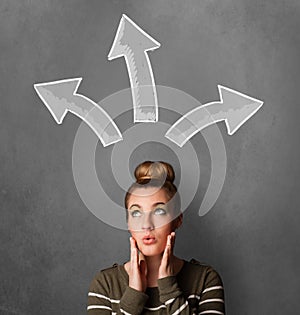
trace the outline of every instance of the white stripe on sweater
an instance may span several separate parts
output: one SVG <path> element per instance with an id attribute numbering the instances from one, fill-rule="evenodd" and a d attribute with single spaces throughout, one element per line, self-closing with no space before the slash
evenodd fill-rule
<path id="1" fill-rule="evenodd" d="M 173 313 L 172 314 L 172 315 L 176 315 L 180 313 L 183 309 L 185 309 L 188 304 L 187 300 L 182 306 Z"/>
<path id="2" fill-rule="evenodd" d="M 158 310 L 162 308 L 166 308 L 166 306 L 165 305 L 161 305 L 157 307 L 151 307 L 153 308 L 148 307 L 144 307 L 144 309 L 146 309 L 150 311 L 154 311 Z"/>
<path id="3" fill-rule="evenodd" d="M 203 311 L 199 313 L 199 315 L 204 314 L 215 314 L 224 315 L 224 313 L 219 311 L 213 310 L 205 310 L 207 311 Z"/>
<path id="4" fill-rule="evenodd" d="M 108 307 L 109 306 L 94 305 L 89 305 L 87 308 L 87 310 L 96 309 L 106 309 L 112 311 L 112 308 Z"/>
<path id="5" fill-rule="evenodd" d="M 176 299 L 174 298 L 172 298 L 168 300 L 163 304 L 167 305 L 171 303 Z"/>
<path id="6" fill-rule="evenodd" d="M 110 301 L 112 303 L 120 303 L 120 300 L 117 300 L 111 299 L 108 297 L 101 294 L 96 293 L 92 292 L 90 292 L 89 291 L 88 296 L 92 296 L 105 299 Z"/>
<path id="7" fill-rule="evenodd" d="M 223 288 L 222 286 L 212 286 L 214 287 L 206 288 L 206 289 L 202 291 L 202 295 L 203 294 L 212 290 L 224 289 Z"/>
<path id="8" fill-rule="evenodd" d="M 122 309 L 120 309 L 121 312 L 126 315 L 132 315 L 132 314 L 127 312 Z"/>
<path id="9" fill-rule="evenodd" d="M 211 298 L 213 299 L 208 299 L 201 301 L 200 301 L 199 305 L 206 303 L 215 302 L 219 302 L 224 303 L 224 300 L 223 299 L 215 298 Z"/>
<path id="10" fill-rule="evenodd" d="M 197 298 L 195 299 L 200 299 L 200 296 L 193 294 L 187 297 L 189 298 L 186 299 Z"/>

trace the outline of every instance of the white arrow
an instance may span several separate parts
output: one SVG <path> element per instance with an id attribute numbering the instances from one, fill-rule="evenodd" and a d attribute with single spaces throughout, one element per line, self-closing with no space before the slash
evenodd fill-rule
<path id="1" fill-rule="evenodd" d="M 263 102 L 231 89 L 220 85 L 218 85 L 220 101 L 212 102 L 195 108 L 187 113 L 174 123 L 168 130 L 164 136 L 169 139 L 181 147 L 195 134 L 208 126 L 217 122 L 225 120 L 227 130 L 229 135 L 233 135 L 239 128 L 242 125 L 252 116 L 258 111 L 263 104 Z"/>
<path id="2" fill-rule="evenodd" d="M 159 48 L 160 44 L 143 30 L 124 14 L 123 14 L 119 24 L 115 38 L 108 56 L 109 61 L 110 60 L 121 57 L 125 58 L 130 81 L 133 102 L 134 116 L 134 122 L 158 122 L 158 114 L 157 95 L 152 68 L 147 52 Z"/>
<path id="3" fill-rule="evenodd" d="M 69 79 L 44 83 L 34 84 L 34 87 L 37 93 L 43 102 L 47 107 L 58 124 L 61 124 L 68 111 L 69 111 L 76 115 L 88 124 L 96 134 L 104 147 L 122 140 L 122 136 L 121 133 L 116 125 L 109 115 L 96 103 L 90 99 L 80 94 L 76 93 L 82 78 L 76 78 L 72 79 Z"/>

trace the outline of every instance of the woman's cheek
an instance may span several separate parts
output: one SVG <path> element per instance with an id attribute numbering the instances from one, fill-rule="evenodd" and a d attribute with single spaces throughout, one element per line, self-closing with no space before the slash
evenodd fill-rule
<path id="1" fill-rule="evenodd" d="M 128 220 L 128 224 L 129 230 L 137 232 L 142 230 L 141 227 L 141 223 L 139 219 L 135 218 L 136 219 L 130 219 Z"/>
<path id="2" fill-rule="evenodd" d="M 168 216 L 158 216 L 153 218 L 153 223 L 156 229 L 168 229 L 168 228 L 171 223 L 171 218 Z"/>

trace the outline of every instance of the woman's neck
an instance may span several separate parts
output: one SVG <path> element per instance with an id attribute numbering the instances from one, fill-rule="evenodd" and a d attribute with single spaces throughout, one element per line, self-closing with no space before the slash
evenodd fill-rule
<path id="1" fill-rule="evenodd" d="M 162 257 L 163 255 L 161 254 L 153 256 L 144 256 L 144 255 L 140 253 L 140 260 L 145 260 L 146 262 L 147 267 L 147 271 L 148 275 L 151 274 L 157 274 L 159 269 L 159 267 L 161 263 Z"/>
<path id="2" fill-rule="evenodd" d="M 140 252 L 139 259 L 140 260 L 142 259 L 146 261 L 147 267 L 147 286 L 150 287 L 157 287 L 157 280 L 159 267 L 161 263 L 162 256 L 163 252 L 161 255 L 151 256 L 145 256 L 141 253 Z M 180 271 L 183 266 L 184 262 L 183 260 L 173 255 L 172 257 L 173 257 L 175 265 L 175 274 L 176 274 Z M 129 274 L 130 270 L 130 261 L 128 261 L 125 265 L 124 267 L 128 274 Z"/>

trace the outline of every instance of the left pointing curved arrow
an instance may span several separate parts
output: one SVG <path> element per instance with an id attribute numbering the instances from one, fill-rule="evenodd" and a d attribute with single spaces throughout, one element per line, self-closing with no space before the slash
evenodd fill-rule
<path id="1" fill-rule="evenodd" d="M 195 108 L 180 118 L 169 128 L 165 135 L 169 139 L 181 147 L 195 134 L 210 125 L 223 120 L 225 121 L 228 133 L 230 135 L 234 134 L 240 127 L 243 124 L 260 109 L 264 102 L 248 96 L 239 92 L 223 86 L 218 85 L 220 101 L 212 102 Z"/>
<path id="2" fill-rule="evenodd" d="M 90 99 L 82 95 L 77 93 L 78 88 L 82 78 L 75 78 L 73 79 L 69 79 L 44 83 L 34 84 L 34 87 L 37 93 L 52 115 L 58 124 L 61 124 L 68 111 L 69 111 L 76 115 L 88 124 L 96 134 L 104 147 L 117 142 L 123 139 L 120 131 L 110 116 L 96 103 Z"/>

